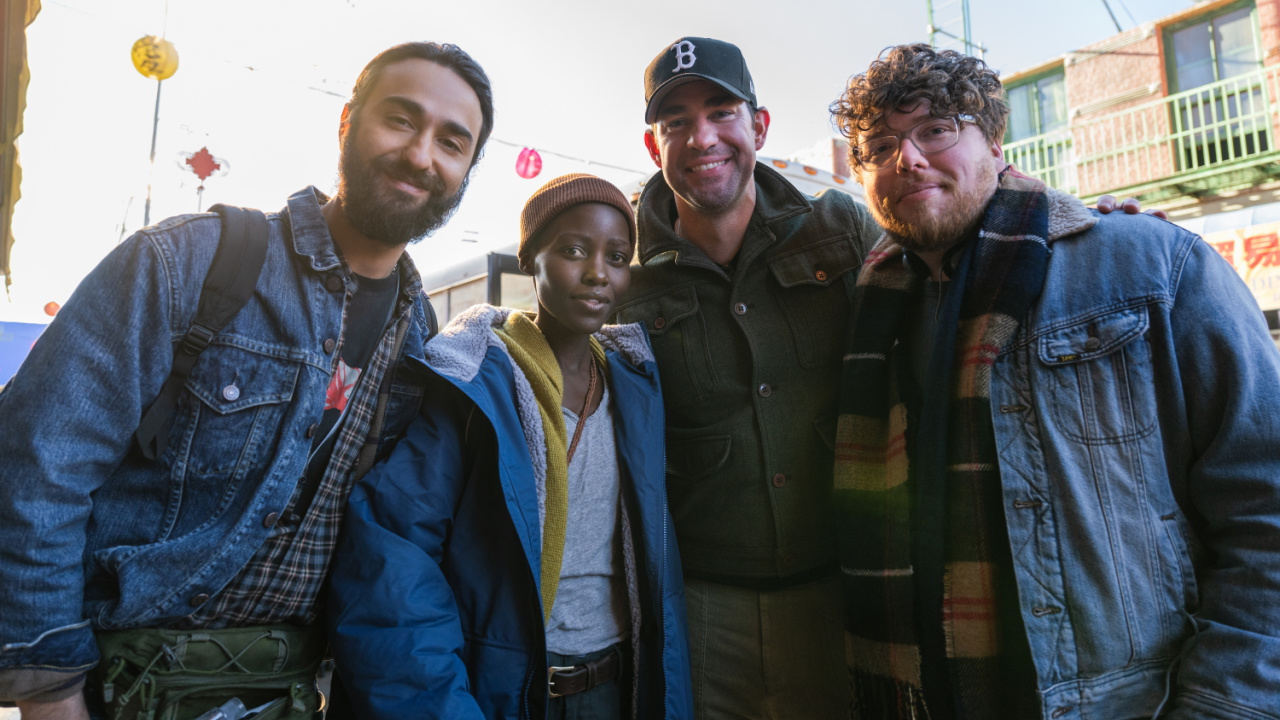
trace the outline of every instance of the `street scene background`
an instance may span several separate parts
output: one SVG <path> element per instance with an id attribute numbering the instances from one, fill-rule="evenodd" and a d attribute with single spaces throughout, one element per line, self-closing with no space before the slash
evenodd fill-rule
<path id="1" fill-rule="evenodd" d="M 20 152 L 24 178 L 13 221 L 12 285 L 0 303 L 0 322 L 48 323 L 47 303 L 64 303 L 80 280 L 115 245 L 142 226 L 149 176 L 152 187 L 151 221 L 223 202 L 276 210 L 292 192 L 310 183 L 329 192 L 336 182 L 339 114 L 359 70 L 379 51 L 399 42 L 426 39 L 459 44 L 482 64 L 493 80 L 496 108 L 495 131 L 459 212 L 447 227 L 410 250 L 423 272 L 516 240 L 520 207 L 532 191 L 556 174 L 593 171 L 626 189 L 657 170 L 643 149 L 643 69 L 665 45 L 684 35 L 717 37 L 739 44 L 748 60 L 761 102 L 771 110 L 773 120 L 764 155 L 787 158 L 834 136 L 827 109 L 853 73 L 860 71 L 887 45 L 927 39 L 927 0 L 896 3 L 826 0 L 787 4 L 756 0 L 728 3 L 705 0 L 651 4 L 563 0 L 532 3 L 506 0 L 442 3 L 413 0 L 229 0 L 214 4 L 185 0 L 45 0 L 28 32 L 29 92 Z M 1014 72 L 1118 32 L 1101 0 L 1049 3 L 973 0 L 969 7 L 973 39 L 985 45 L 987 61 L 1004 73 Z M 180 55 L 176 74 L 162 83 L 154 171 L 148 161 L 156 104 L 156 81 L 141 76 L 131 65 L 130 48 L 141 36 L 164 34 Z M 1187 0 L 1110 0 L 1118 25 L 1127 29 L 1191 6 Z M 207 179 L 202 199 L 185 157 L 205 146 L 227 171 Z M 525 146 L 539 151 L 545 165 L 537 177 L 525 180 L 515 173 L 516 157 Z M 959 32 L 960 2 L 934 2 L 936 23 Z"/>

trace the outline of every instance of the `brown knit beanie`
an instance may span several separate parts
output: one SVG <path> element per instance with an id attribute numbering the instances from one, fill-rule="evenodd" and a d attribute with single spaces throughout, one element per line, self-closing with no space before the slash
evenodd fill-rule
<path id="1" fill-rule="evenodd" d="M 622 192 L 610 182 L 590 174 L 574 173 L 552 179 L 534 193 L 525 204 L 521 214 L 518 256 L 522 265 L 527 264 L 538 248 L 533 239 L 560 214 L 574 206 L 586 203 L 599 203 L 615 207 L 624 215 L 628 223 L 630 244 L 634 248 L 636 241 L 636 221 L 634 211 Z"/>

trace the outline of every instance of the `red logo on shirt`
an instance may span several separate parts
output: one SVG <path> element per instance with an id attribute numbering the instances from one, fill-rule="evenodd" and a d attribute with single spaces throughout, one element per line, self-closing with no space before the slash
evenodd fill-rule
<path id="1" fill-rule="evenodd" d="M 361 369 L 348 367 L 340 358 L 338 365 L 327 391 L 325 410 L 336 409 L 340 412 L 344 411 L 352 392 L 361 373 Z"/>

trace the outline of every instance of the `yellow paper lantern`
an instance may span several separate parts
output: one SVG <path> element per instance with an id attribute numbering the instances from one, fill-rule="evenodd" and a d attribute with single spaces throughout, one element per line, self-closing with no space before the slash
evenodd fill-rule
<path id="1" fill-rule="evenodd" d="M 131 53 L 133 64 L 139 73 L 146 77 L 162 81 L 173 76 L 178 68 L 178 56 L 175 46 L 164 38 L 158 38 L 154 36 L 145 36 L 134 43 Z"/>

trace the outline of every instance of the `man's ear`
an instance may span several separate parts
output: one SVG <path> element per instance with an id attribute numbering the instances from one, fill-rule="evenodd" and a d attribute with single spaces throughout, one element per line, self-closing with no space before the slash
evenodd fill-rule
<path id="1" fill-rule="evenodd" d="M 768 110 L 764 107 L 761 107 L 755 112 L 753 122 L 756 141 L 755 142 L 755 149 L 758 151 L 762 149 L 765 143 L 771 118 Z"/>
<path id="2" fill-rule="evenodd" d="M 657 167 L 662 168 L 661 155 L 652 128 L 645 130 L 645 138 L 644 140 L 646 148 L 651 158 Z"/>
<path id="3" fill-rule="evenodd" d="M 345 142 L 346 136 L 350 129 L 351 113 L 349 104 L 344 104 L 340 117 L 339 136 L 340 148 Z"/>

